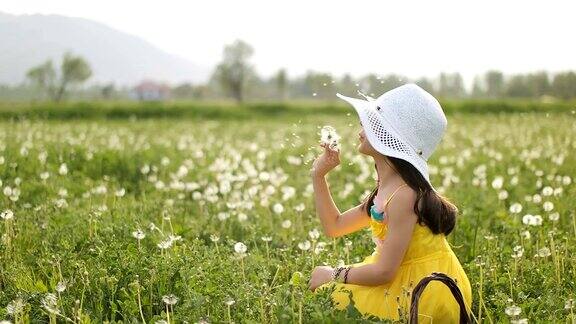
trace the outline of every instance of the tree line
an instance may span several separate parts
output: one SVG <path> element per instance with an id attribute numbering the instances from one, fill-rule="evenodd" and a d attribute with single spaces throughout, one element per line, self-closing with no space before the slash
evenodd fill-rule
<path id="1" fill-rule="evenodd" d="M 254 52 L 253 47 L 241 39 L 224 46 L 222 60 L 215 68 L 209 80 L 203 84 L 181 83 L 170 87 L 172 99 L 186 100 L 220 99 L 231 98 L 240 103 L 246 100 L 265 100 L 284 101 L 292 99 L 309 99 L 336 100 L 335 92 L 354 94 L 359 90 L 368 95 L 375 96 L 408 82 L 413 82 L 440 98 L 456 99 L 465 98 L 506 98 L 553 99 L 568 100 L 576 98 L 576 72 L 566 71 L 553 74 L 543 71 L 520 74 L 506 75 L 496 70 L 490 70 L 475 77 L 471 91 L 466 91 L 461 73 L 441 73 L 435 78 L 424 77 L 413 79 L 393 73 L 382 76 L 372 73 L 356 79 L 349 74 L 337 77 L 325 72 L 309 71 L 302 76 L 289 78 L 285 69 L 278 70 L 273 76 L 266 78 L 259 76 L 250 60 Z M 80 89 L 70 89 L 76 85 L 80 85 L 88 80 L 92 74 L 90 66 L 82 57 L 64 53 L 59 69 L 55 69 L 52 59 L 30 69 L 26 75 L 29 83 L 13 88 L 0 85 L 0 99 L 12 91 L 19 91 L 26 95 L 41 93 L 50 100 L 57 102 L 65 98 L 70 91 L 75 98 L 112 100 L 129 98 L 130 87 L 118 87 L 112 83 L 103 85 L 94 85 Z"/>

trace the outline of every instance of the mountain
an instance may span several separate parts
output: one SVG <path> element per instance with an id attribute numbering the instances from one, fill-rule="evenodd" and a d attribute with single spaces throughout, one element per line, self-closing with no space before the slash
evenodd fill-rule
<path id="1" fill-rule="evenodd" d="M 24 80 L 28 68 L 39 64 L 50 58 L 54 61 L 55 65 L 59 65 L 63 53 L 68 50 L 85 58 L 93 69 L 93 75 L 89 82 L 114 82 L 119 85 L 126 84 L 130 85 L 146 79 L 175 83 L 187 81 L 192 83 L 205 82 L 210 75 L 210 68 L 197 65 L 183 58 L 167 53 L 138 37 L 119 31 L 97 22 L 87 19 L 54 15 L 11 15 L 0 12 L 0 83 L 16 84 Z"/>

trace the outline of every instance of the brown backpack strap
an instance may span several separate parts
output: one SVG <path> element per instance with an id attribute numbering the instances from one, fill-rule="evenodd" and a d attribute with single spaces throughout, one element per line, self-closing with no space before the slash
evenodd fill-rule
<path id="1" fill-rule="evenodd" d="M 460 307 L 460 324 L 467 324 L 471 323 L 470 317 L 466 309 L 462 294 L 454 280 L 443 273 L 433 272 L 432 274 L 425 277 L 417 284 L 413 291 L 411 299 L 410 315 L 410 319 L 409 323 L 414 324 L 418 324 L 418 303 L 421 295 L 425 287 L 433 280 L 437 280 L 442 282 L 449 287 L 449 288 Z"/>

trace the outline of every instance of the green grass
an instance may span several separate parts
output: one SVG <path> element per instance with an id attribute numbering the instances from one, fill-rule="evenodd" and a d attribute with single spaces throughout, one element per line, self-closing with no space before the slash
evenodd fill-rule
<path id="1" fill-rule="evenodd" d="M 339 99 L 332 101 L 305 101 L 273 102 L 252 102 L 240 105 L 236 105 L 228 101 L 202 102 L 74 102 L 56 104 L 44 102 L 32 103 L 0 103 L 0 119 L 12 120 L 35 119 L 54 119 L 59 120 L 82 119 L 181 119 L 250 120 L 256 118 L 263 118 L 280 117 L 293 119 L 311 117 L 321 115 L 344 115 L 353 112 L 353 108 Z M 474 100 L 442 100 L 441 104 L 446 114 L 463 113 L 485 114 L 490 113 L 523 113 L 530 112 L 553 113 L 574 113 L 576 109 L 576 102 L 560 102 L 548 103 L 523 100 Z"/>
<path id="2" fill-rule="evenodd" d="M 318 127 L 330 123 L 342 136 L 342 164 L 327 176 L 332 194 L 341 212 L 355 205 L 375 186 L 373 162 L 356 151 L 358 126 L 356 115 L 347 116 L 343 105 L 339 114 L 273 116 L 276 110 L 266 110 L 269 117 L 237 119 L 220 117 L 241 107 L 217 109 L 213 120 L 148 119 L 88 120 L 25 120 L 0 122 L 0 211 L 13 210 L 14 219 L 0 221 L 0 318 L 18 322 L 63 322 L 78 316 L 82 322 L 168 320 L 167 308 L 162 297 L 173 293 L 179 300 L 169 311 L 170 322 L 198 322 L 202 317 L 213 322 L 299 322 L 347 322 L 358 318 L 358 314 L 333 311 L 327 294 L 313 295 L 305 287 L 313 265 L 358 262 L 372 252 L 373 244 L 366 230 L 333 240 L 321 234 L 320 241 L 328 244 L 319 254 L 298 249 L 298 243 L 309 240 L 308 231 L 322 228 L 314 209 L 309 172 L 310 162 L 317 154 Z M 515 304 L 523 310 L 518 317 L 540 322 L 567 322 L 574 310 L 564 308 L 568 298 L 575 298 L 576 243 L 575 196 L 576 155 L 576 115 L 569 112 L 554 114 L 449 114 L 447 134 L 431 159 L 433 184 L 461 209 L 457 225 L 449 240 L 473 284 L 473 314 L 487 322 L 507 322 L 506 307 Z M 49 292 L 58 297 L 55 307 L 61 315 L 50 314 L 41 304 Z M 88 115 L 124 111 L 120 108 L 87 106 Z M 248 255 L 241 260 L 235 258 L 234 243 L 245 242 Z M 542 225 L 526 225 L 522 221 L 525 214 L 542 215 Z M 158 247 L 170 234 L 182 237 L 165 250 Z M 517 245 L 525 250 L 517 260 L 510 256 Z M 521 213 L 511 213 L 510 208 L 515 202 L 523 205 Z M 131 233 L 140 228 L 146 235 L 140 242 Z M 502 189 L 492 188 L 493 179 L 503 177 Z M 283 204 L 284 211 L 277 215 L 272 208 L 275 203 Z M 20 300 L 24 306 L 15 314 L 8 314 Z M 543 206 L 546 201 L 553 203 L 553 209 L 547 212 Z M 344 249 L 346 239 L 352 242 L 349 253 Z M 58 292 L 58 282 L 66 282 L 65 289 Z M 187 106 L 182 106 L 182 114 L 192 114 Z M 281 224 L 288 219 L 293 224 L 287 229 Z M 353 184 L 351 192 L 345 193 L 345 184 Z M 557 222 L 550 219 L 552 213 L 559 212 Z M 151 105 L 153 111 L 171 110 Z M 133 106 L 131 111 L 137 111 L 148 108 Z M 294 209 L 303 203 L 303 213 Z M 51 114 L 59 108 L 48 107 Z M 271 242 L 261 240 L 270 235 Z"/>

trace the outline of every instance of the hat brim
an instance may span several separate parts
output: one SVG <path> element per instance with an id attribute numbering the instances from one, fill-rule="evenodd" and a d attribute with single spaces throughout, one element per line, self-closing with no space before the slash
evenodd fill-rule
<path id="1" fill-rule="evenodd" d="M 394 129 L 394 127 L 388 123 L 386 119 L 382 117 L 376 109 L 377 103 L 372 101 L 349 97 L 338 93 L 335 95 L 347 102 L 353 107 L 357 114 L 365 131 L 366 136 L 371 145 L 379 152 L 384 155 L 402 159 L 412 164 L 423 176 L 429 184 L 433 191 L 437 191 L 432 184 L 429 177 L 429 171 L 427 162 L 418 157 L 411 157 L 399 151 L 390 148 L 383 144 L 370 126 L 372 125 L 369 118 L 369 115 L 377 117 L 379 122 L 385 130 L 397 138 L 401 138 Z"/>

